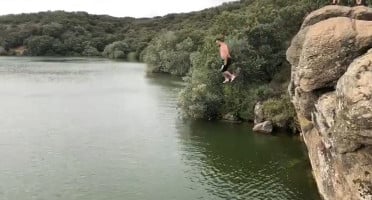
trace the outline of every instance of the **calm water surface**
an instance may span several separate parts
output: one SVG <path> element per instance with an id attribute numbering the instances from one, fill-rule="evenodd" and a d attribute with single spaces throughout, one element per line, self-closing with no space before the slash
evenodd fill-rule
<path id="1" fill-rule="evenodd" d="M 59 58 L 28 58 L 0 57 L 0 200 L 157 200 L 232 199 L 319 199 L 305 151 L 301 143 L 295 139 L 283 136 L 265 136 L 251 133 L 249 125 L 236 125 L 212 122 L 186 122 L 178 119 L 177 102 L 177 94 L 183 84 L 177 79 L 165 76 L 145 76 L 145 65 L 110 61 L 101 59 Z"/>

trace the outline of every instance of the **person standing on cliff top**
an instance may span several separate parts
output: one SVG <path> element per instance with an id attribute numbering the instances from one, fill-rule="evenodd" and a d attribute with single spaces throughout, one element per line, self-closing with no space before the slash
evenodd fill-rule
<path id="1" fill-rule="evenodd" d="M 237 76 L 233 74 L 228 71 L 228 68 L 231 63 L 231 56 L 230 54 L 228 45 L 225 43 L 222 37 L 218 37 L 217 39 L 216 37 L 216 44 L 219 46 L 220 56 L 222 59 L 223 64 L 222 65 L 220 71 L 222 72 L 225 79 L 223 82 L 223 83 L 232 82 L 236 77 Z"/>
<path id="2" fill-rule="evenodd" d="M 356 5 L 358 6 L 362 5 L 362 0 L 356 0 Z"/>
<path id="3" fill-rule="evenodd" d="M 362 5 L 363 4 L 362 0 L 355 0 L 355 5 L 358 6 Z M 334 5 L 338 4 L 336 5 L 340 4 L 340 0 L 332 0 L 332 4 Z"/>

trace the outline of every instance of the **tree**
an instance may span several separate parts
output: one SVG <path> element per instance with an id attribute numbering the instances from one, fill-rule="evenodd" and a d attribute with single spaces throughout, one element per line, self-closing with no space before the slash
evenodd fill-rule
<path id="1" fill-rule="evenodd" d="M 55 38 L 48 36 L 35 36 L 29 38 L 26 43 L 27 43 L 28 51 L 29 54 L 34 56 L 47 55 L 52 55 L 54 54 L 53 45 L 55 41 Z"/>
<path id="2" fill-rule="evenodd" d="M 63 28 L 64 28 L 62 24 L 54 22 L 47 24 L 42 26 L 42 33 L 43 35 L 47 35 L 52 37 L 56 37 L 56 38 L 60 36 L 63 32 Z"/>
<path id="3" fill-rule="evenodd" d="M 6 55 L 7 53 L 4 47 L 0 46 L 0 55 Z"/>
<path id="4" fill-rule="evenodd" d="M 101 55 L 99 51 L 94 47 L 89 45 L 87 45 L 82 53 L 83 56 L 99 56 Z"/>
<path id="5" fill-rule="evenodd" d="M 104 56 L 113 59 L 126 59 L 129 52 L 129 49 L 128 44 L 123 41 L 116 41 L 106 46 L 102 54 Z"/>
<path id="6" fill-rule="evenodd" d="M 161 35 L 152 41 L 144 51 L 143 55 L 143 59 L 146 63 L 150 65 L 151 69 L 150 70 L 154 72 L 164 72 L 176 75 L 185 75 L 189 70 L 191 66 L 190 58 L 190 54 L 195 51 L 197 47 L 195 45 L 193 41 L 190 37 L 182 38 L 182 32 L 166 32 Z"/>

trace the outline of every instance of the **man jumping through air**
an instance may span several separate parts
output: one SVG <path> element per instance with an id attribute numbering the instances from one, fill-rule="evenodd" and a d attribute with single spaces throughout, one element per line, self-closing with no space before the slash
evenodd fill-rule
<path id="1" fill-rule="evenodd" d="M 231 63 L 231 58 L 227 44 L 225 43 L 224 42 L 222 38 L 217 38 L 216 40 L 216 44 L 219 46 L 220 54 L 221 59 L 222 57 L 223 64 L 221 67 L 220 71 L 222 72 L 225 79 L 223 82 L 223 83 L 232 82 L 236 77 L 237 76 L 233 74 L 228 71 L 228 67 Z"/>

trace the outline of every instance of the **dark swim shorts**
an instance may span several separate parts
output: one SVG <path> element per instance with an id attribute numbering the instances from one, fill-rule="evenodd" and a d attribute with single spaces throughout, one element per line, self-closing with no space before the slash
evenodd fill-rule
<path id="1" fill-rule="evenodd" d="M 227 59 L 227 63 L 228 64 L 224 65 L 224 60 L 222 60 L 222 64 L 223 63 L 220 70 L 222 71 L 220 72 L 224 72 L 227 71 L 227 70 L 230 65 L 232 61 L 231 62 L 231 58 L 229 58 Z"/>

